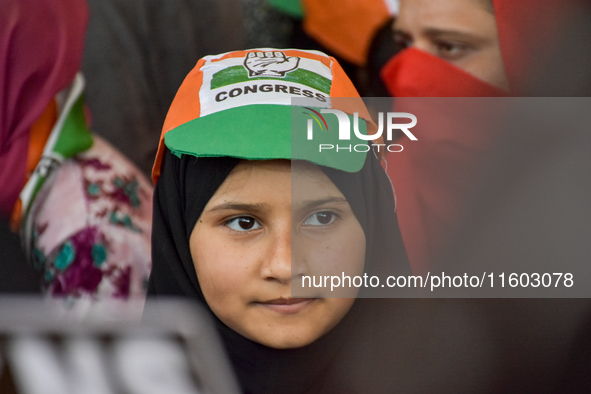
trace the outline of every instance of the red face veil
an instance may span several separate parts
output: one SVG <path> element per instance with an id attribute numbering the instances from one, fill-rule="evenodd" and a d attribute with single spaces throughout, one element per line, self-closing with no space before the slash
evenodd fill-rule
<path id="1" fill-rule="evenodd" d="M 503 90 L 480 80 L 466 72 L 442 59 L 423 51 L 414 48 L 410 48 L 403 51 L 388 62 L 382 71 L 382 76 L 388 88 L 390 94 L 395 97 L 499 97 L 508 95 Z"/>
<path id="2" fill-rule="evenodd" d="M 0 5 L 0 85 L 2 89 L 0 99 L 0 216 L 9 216 L 25 182 L 30 128 L 40 116 L 56 94 L 70 84 L 79 69 L 83 50 L 84 37 L 88 16 L 87 4 L 82 0 L 1 0 Z"/>

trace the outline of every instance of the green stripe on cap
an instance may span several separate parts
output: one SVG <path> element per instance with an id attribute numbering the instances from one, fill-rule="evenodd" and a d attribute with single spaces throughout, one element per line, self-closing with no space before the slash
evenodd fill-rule
<path id="1" fill-rule="evenodd" d="M 287 73 L 283 78 L 265 77 L 249 77 L 248 73 L 242 65 L 228 67 L 218 72 L 213 75 L 211 83 L 212 90 L 233 84 L 257 80 L 276 80 L 297 83 L 316 89 L 329 95 L 332 81 L 314 72 L 300 68 Z"/>
<path id="2" fill-rule="evenodd" d="M 165 145 L 177 156 L 185 154 L 201 157 L 215 157 L 226 156 L 252 160 L 288 159 L 303 160 L 349 172 L 357 172 L 362 168 L 367 152 L 349 151 L 345 149 L 319 150 L 319 144 L 339 145 L 340 147 L 368 144 L 352 135 L 352 140 L 338 141 L 338 121 L 336 116 L 330 114 L 325 117 L 329 130 L 316 130 L 313 140 L 307 140 L 307 120 L 311 118 L 303 107 L 295 106 L 259 104 L 232 108 L 195 119 L 167 132 L 165 136 Z M 361 133 L 366 133 L 365 121 L 360 121 Z M 349 116 L 351 125 L 354 117 Z"/>

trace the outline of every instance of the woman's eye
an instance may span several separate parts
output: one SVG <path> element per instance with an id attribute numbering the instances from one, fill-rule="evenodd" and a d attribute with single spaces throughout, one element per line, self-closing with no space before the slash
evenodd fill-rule
<path id="1" fill-rule="evenodd" d="M 402 32 L 395 31 L 394 36 L 394 41 L 398 48 L 403 49 L 405 49 L 413 45 L 412 40 L 412 39 L 409 35 Z"/>
<path id="2" fill-rule="evenodd" d="M 323 211 L 314 214 L 309 217 L 304 221 L 304 225 L 317 226 L 324 226 L 330 224 L 335 220 L 337 216 L 335 213 L 328 211 Z"/>
<path id="3" fill-rule="evenodd" d="M 238 217 L 228 221 L 225 225 L 233 230 L 242 232 L 255 230 L 261 228 L 261 224 L 255 219 L 251 217 Z"/>
<path id="4" fill-rule="evenodd" d="M 437 52 L 437 56 L 449 60 L 454 60 L 459 58 L 466 54 L 469 48 L 466 44 L 450 42 L 448 41 L 436 41 L 434 44 Z"/>

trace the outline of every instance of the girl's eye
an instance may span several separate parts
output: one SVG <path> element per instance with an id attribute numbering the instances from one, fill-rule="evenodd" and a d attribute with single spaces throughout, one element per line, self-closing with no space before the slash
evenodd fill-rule
<path id="1" fill-rule="evenodd" d="M 317 226 L 324 226 L 330 224 L 335 220 L 337 216 L 335 213 L 328 211 L 323 211 L 314 214 L 309 217 L 304 221 L 304 225 Z"/>
<path id="2" fill-rule="evenodd" d="M 229 220 L 225 225 L 233 230 L 242 232 L 255 230 L 261 228 L 261 224 L 254 218 L 245 216 L 246 217 L 239 217 Z"/>

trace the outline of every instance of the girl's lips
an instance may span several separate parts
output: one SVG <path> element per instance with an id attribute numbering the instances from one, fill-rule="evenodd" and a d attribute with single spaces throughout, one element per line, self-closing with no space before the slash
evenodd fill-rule
<path id="1" fill-rule="evenodd" d="M 280 298 L 272 300 L 258 303 L 258 304 L 271 310 L 278 313 L 285 314 L 294 314 L 299 312 L 305 308 L 311 303 L 317 299 L 315 298 Z"/>

